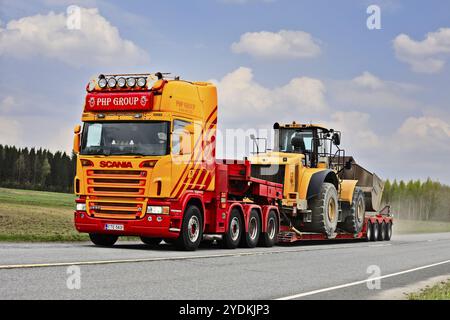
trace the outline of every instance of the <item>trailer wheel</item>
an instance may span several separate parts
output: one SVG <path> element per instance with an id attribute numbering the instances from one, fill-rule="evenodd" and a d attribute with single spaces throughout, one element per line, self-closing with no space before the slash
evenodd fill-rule
<path id="1" fill-rule="evenodd" d="M 90 239 L 95 245 L 105 247 L 111 247 L 117 242 L 118 238 L 119 237 L 115 235 L 99 234 L 90 233 L 89 235 Z"/>
<path id="2" fill-rule="evenodd" d="M 338 223 L 338 227 L 346 232 L 354 234 L 358 234 L 362 229 L 364 223 L 365 215 L 365 203 L 364 194 L 363 190 L 359 188 L 355 188 L 353 199 L 351 204 L 347 203 L 342 203 L 342 218 L 343 222 Z"/>
<path id="3" fill-rule="evenodd" d="M 310 201 L 310 207 L 312 211 L 312 222 L 308 223 L 305 223 L 305 231 L 316 232 L 326 234 L 329 238 L 334 234 L 337 227 L 339 211 L 338 202 L 338 198 L 337 191 L 334 185 L 330 183 L 323 183 L 322 185 L 320 194 Z"/>
<path id="4" fill-rule="evenodd" d="M 389 222 L 387 224 L 386 222 L 385 228 L 386 226 L 385 238 L 384 238 L 386 241 L 390 241 L 392 236 L 392 224 L 393 223 Z"/>
<path id="5" fill-rule="evenodd" d="M 371 224 L 370 219 L 367 223 L 366 238 L 365 240 L 368 241 L 372 241 L 372 237 L 373 231 L 372 222 Z"/>
<path id="6" fill-rule="evenodd" d="M 224 234 L 220 243 L 221 247 L 227 249 L 235 249 L 239 245 L 242 235 L 243 225 L 241 217 L 240 212 L 236 207 L 231 212 L 226 233 Z"/>
<path id="7" fill-rule="evenodd" d="M 156 238 L 144 237 L 140 237 L 141 241 L 145 244 L 151 246 L 156 246 L 160 244 L 162 240 L 161 238 Z"/>
<path id="8" fill-rule="evenodd" d="M 203 225 L 201 212 L 199 208 L 195 205 L 190 205 L 186 210 L 184 215 L 181 229 L 180 234 L 175 243 L 176 247 L 181 250 L 189 251 L 193 251 L 197 249 L 203 237 Z"/>
<path id="9" fill-rule="evenodd" d="M 243 247 L 250 248 L 255 248 L 258 243 L 261 231 L 261 220 L 259 215 L 257 211 L 253 209 L 252 211 L 251 209 L 248 225 L 248 230 L 241 239 L 241 243 Z"/>
<path id="10" fill-rule="evenodd" d="M 380 224 L 379 225 L 379 230 L 378 241 L 384 241 L 386 237 L 386 223 L 384 221 Z"/>
<path id="11" fill-rule="evenodd" d="M 266 232 L 262 233 L 260 237 L 260 240 L 259 245 L 266 247 L 271 247 L 276 243 L 277 239 L 279 225 L 278 224 L 278 218 L 276 213 L 273 210 L 269 212 L 267 219 Z"/>
<path id="12" fill-rule="evenodd" d="M 370 241 L 377 241 L 379 236 L 379 224 L 376 222 L 372 224 L 372 232 Z"/>

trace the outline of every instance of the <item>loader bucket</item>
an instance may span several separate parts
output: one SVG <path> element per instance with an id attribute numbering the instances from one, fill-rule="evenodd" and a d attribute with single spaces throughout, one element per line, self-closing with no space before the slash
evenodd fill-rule
<path id="1" fill-rule="evenodd" d="M 381 208 L 381 204 L 382 196 L 384 188 L 384 182 L 374 173 L 372 173 L 365 169 L 354 161 L 353 157 L 346 157 L 345 162 L 351 161 L 351 169 L 344 168 L 339 175 L 341 179 L 345 179 L 358 180 L 357 186 L 361 188 L 364 192 L 365 197 L 366 211 L 379 211 Z"/>

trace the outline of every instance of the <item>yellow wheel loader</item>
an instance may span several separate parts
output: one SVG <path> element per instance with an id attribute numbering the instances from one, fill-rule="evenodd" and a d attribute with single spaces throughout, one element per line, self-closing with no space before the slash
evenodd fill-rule
<path id="1" fill-rule="evenodd" d="M 274 127 L 275 135 L 273 151 L 259 152 L 258 139 L 252 136 L 257 149 L 250 158 L 252 165 L 252 176 L 261 179 L 283 184 L 283 198 L 279 203 L 284 223 L 289 225 L 296 233 L 320 233 L 331 239 L 341 232 L 356 234 L 360 233 L 364 226 L 366 211 L 375 211 L 379 210 L 384 183 L 376 176 L 355 163 L 354 159 L 345 155 L 345 151 L 339 148 L 341 137 L 340 132 L 316 124 L 298 124 L 294 122 L 290 124 L 282 125 L 275 123 Z"/>

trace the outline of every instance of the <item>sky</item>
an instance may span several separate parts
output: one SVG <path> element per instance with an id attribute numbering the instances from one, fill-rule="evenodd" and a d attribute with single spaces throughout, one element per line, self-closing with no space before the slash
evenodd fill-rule
<path id="1" fill-rule="evenodd" d="M 130 1 L 0 0 L 0 143 L 28 147 L 40 147 L 70 152 L 74 125 L 79 124 L 86 85 L 91 77 L 100 73 L 169 72 L 186 80 L 211 81 L 217 85 L 219 97 L 219 157 L 241 157 L 249 153 L 249 140 L 240 138 L 253 130 L 259 135 L 271 137 L 273 123 L 304 122 L 322 123 L 342 132 L 342 147 L 362 165 L 383 178 L 396 179 L 432 179 L 450 184 L 450 15 L 450 2 L 438 0 L 348 0 L 344 1 L 248 0 Z M 368 21 L 379 22 L 379 28 L 368 28 Z M 370 9 L 373 4 L 379 8 L 379 17 Z"/>

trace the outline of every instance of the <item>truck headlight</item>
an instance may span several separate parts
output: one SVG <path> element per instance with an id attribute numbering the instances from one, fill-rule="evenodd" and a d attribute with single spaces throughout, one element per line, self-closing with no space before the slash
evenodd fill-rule
<path id="1" fill-rule="evenodd" d="M 86 211 L 86 203 L 76 203 L 76 211 Z"/>
<path id="2" fill-rule="evenodd" d="M 165 206 L 148 206 L 147 209 L 147 214 L 161 214 L 168 215 L 169 213 L 169 207 Z"/>

